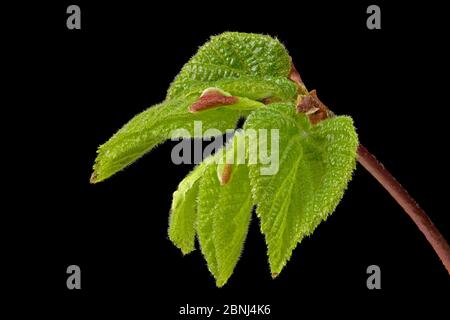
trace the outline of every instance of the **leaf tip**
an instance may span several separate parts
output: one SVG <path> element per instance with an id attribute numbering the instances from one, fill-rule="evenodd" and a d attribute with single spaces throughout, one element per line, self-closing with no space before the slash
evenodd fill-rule
<path id="1" fill-rule="evenodd" d="M 220 277 L 216 279 L 216 285 L 218 288 L 222 288 L 227 282 L 228 278 L 227 278 Z"/>
<path id="2" fill-rule="evenodd" d="M 179 249 L 183 257 L 187 255 L 195 250 L 195 245 L 192 243 L 188 243 L 175 234 L 173 234 L 174 229 L 173 231 L 169 226 L 169 239 L 175 247 Z"/>
<path id="3" fill-rule="evenodd" d="M 183 257 L 184 257 L 193 251 L 195 250 L 193 249 L 186 249 L 180 248 L 181 253 Z"/>
<path id="4" fill-rule="evenodd" d="M 98 178 L 96 171 L 95 171 L 91 174 L 90 179 L 91 180 L 89 180 L 91 184 L 96 184 L 98 181 L 99 183 Z"/>

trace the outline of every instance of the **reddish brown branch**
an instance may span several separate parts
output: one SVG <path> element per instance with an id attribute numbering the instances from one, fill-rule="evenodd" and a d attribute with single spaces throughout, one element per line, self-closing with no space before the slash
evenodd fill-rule
<path id="1" fill-rule="evenodd" d="M 295 67 L 295 66 L 291 61 L 291 69 L 288 78 L 294 82 L 298 85 L 300 86 L 303 85 L 303 82 L 299 73 Z"/>
<path id="2" fill-rule="evenodd" d="M 446 240 L 439 231 L 424 211 L 402 186 L 364 146 L 359 145 L 357 152 L 359 162 L 390 194 L 412 219 L 419 229 L 425 236 L 441 260 L 450 275 L 450 247 Z M 306 97 L 299 96 L 300 100 L 297 103 L 297 112 L 303 112 L 307 114 L 313 124 L 334 115 L 320 100 L 317 96 L 314 91 L 306 95 Z M 291 61 L 291 70 L 288 78 L 295 82 L 299 87 L 304 86 L 299 73 Z M 324 108 L 318 106 L 323 104 Z"/>
<path id="3" fill-rule="evenodd" d="M 299 95 L 297 100 L 297 104 L 296 111 L 305 113 L 309 119 L 312 124 L 316 124 L 321 121 L 333 116 L 333 114 L 325 104 L 318 98 L 316 90 L 311 90 L 307 95 L 303 96 Z"/>
<path id="4" fill-rule="evenodd" d="M 428 241 L 434 249 L 437 254 L 446 268 L 448 273 L 450 274 L 450 247 L 446 240 L 432 222 L 426 213 L 420 207 L 417 203 L 394 177 L 390 173 L 364 146 L 360 145 L 357 150 L 359 163 L 382 185 L 406 212 L 425 236 Z"/>

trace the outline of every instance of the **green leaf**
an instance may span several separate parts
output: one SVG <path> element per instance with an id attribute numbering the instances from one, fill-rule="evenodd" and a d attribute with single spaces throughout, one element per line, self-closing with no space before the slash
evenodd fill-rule
<path id="1" fill-rule="evenodd" d="M 98 153 L 94 167 L 92 182 L 98 182 L 107 178 L 126 167 L 159 144 L 172 137 L 185 137 L 187 134 L 194 138 L 200 136 L 194 130 L 194 121 L 202 121 L 202 131 L 214 128 L 222 132 L 227 129 L 234 128 L 238 120 L 241 116 L 241 111 L 226 107 L 207 110 L 195 113 L 189 113 L 188 107 L 198 100 L 199 95 L 190 95 L 171 100 L 167 100 L 160 104 L 150 108 L 133 118 L 104 144 L 98 148 Z M 184 132 L 178 129 L 185 129 Z"/>
<path id="2" fill-rule="evenodd" d="M 197 232 L 202 252 L 207 262 L 209 270 L 214 276 L 218 287 L 223 286 L 231 275 L 240 256 L 249 225 L 252 208 L 251 190 L 248 175 L 248 167 L 244 164 L 231 164 L 231 175 L 228 181 L 223 186 L 218 176 L 218 164 L 214 163 L 208 166 L 200 180 L 198 202 Z M 224 162 L 227 153 L 219 154 L 215 158 L 221 157 Z M 229 144 L 227 150 L 233 150 L 233 144 Z M 236 136 L 232 141 L 236 141 Z"/>
<path id="3" fill-rule="evenodd" d="M 253 34 L 233 33 L 225 33 L 213 38 L 201 48 L 198 52 L 183 68 L 168 90 L 167 99 L 160 104 L 148 109 L 134 118 L 98 149 L 98 153 L 91 181 L 95 183 L 105 179 L 129 165 L 159 144 L 170 138 L 173 130 L 183 128 L 192 131 L 194 121 L 202 121 L 203 129 L 214 128 L 223 131 L 234 128 L 239 118 L 247 114 L 241 110 L 234 110 L 244 104 L 249 108 L 254 108 L 251 101 L 257 106 L 256 101 L 269 98 L 273 101 L 295 101 L 299 88 L 287 78 L 290 70 L 290 57 L 282 44 L 278 41 L 267 36 Z M 188 112 L 188 108 L 198 99 L 204 90 L 212 87 L 218 88 L 230 94 L 241 98 L 240 105 L 204 111 L 193 114 Z"/>
<path id="4" fill-rule="evenodd" d="M 284 101 L 290 100 L 294 101 L 296 97 L 298 88 L 288 77 L 291 67 L 291 59 L 285 47 L 277 40 L 268 36 L 233 32 L 228 32 L 212 37 L 210 41 L 203 45 L 184 67 L 169 88 L 167 97 L 172 98 L 194 90 L 201 91 L 209 87 L 218 87 L 234 95 L 246 97 L 256 100 L 267 98 L 273 98 Z"/>
<path id="5" fill-rule="evenodd" d="M 169 238 L 175 246 L 182 250 L 183 255 L 192 252 L 195 248 L 195 227 L 197 212 L 197 202 L 199 181 L 208 166 L 208 162 L 206 159 L 192 171 L 189 175 L 184 178 L 173 195 L 172 206 L 169 221 L 169 231 L 168 229 Z"/>
<path id="6" fill-rule="evenodd" d="M 290 257 L 293 250 L 303 237 L 312 233 L 319 223 L 332 213 L 340 200 L 355 167 L 356 151 L 358 140 L 351 118 L 343 116 L 337 117 L 323 121 L 313 127 L 303 113 L 295 114 L 293 105 L 273 104 L 255 111 L 249 116 L 245 125 L 245 129 L 279 129 L 279 171 L 274 175 L 261 175 L 261 164 L 249 165 L 250 177 L 254 199 L 257 205 L 257 214 L 261 220 L 261 230 L 265 236 L 268 249 L 269 262 L 272 274 L 276 276 L 282 269 Z M 258 142 L 249 140 L 249 145 L 255 144 Z"/>

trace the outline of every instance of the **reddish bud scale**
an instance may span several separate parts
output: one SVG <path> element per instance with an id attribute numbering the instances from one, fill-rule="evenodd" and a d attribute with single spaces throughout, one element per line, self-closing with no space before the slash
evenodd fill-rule
<path id="1" fill-rule="evenodd" d="M 331 111 L 321 102 L 317 96 L 316 90 L 312 90 L 309 95 L 305 96 L 299 96 L 299 100 L 297 104 L 297 109 L 296 107 L 297 112 L 301 112 L 305 113 L 308 117 L 312 124 L 316 124 L 321 121 L 328 118 L 333 115 Z"/>
<path id="2" fill-rule="evenodd" d="M 230 96 L 226 96 L 219 92 L 212 92 L 204 95 L 199 98 L 195 103 L 190 106 L 189 111 L 193 113 L 196 112 L 206 110 L 220 106 L 227 105 L 237 104 L 239 100 L 238 97 Z"/>
<path id="3" fill-rule="evenodd" d="M 222 185 L 224 185 L 228 183 L 231 177 L 232 165 L 230 164 L 225 164 L 221 178 L 220 183 Z"/>
<path id="4" fill-rule="evenodd" d="M 296 69 L 293 63 L 291 61 L 291 69 L 288 78 L 292 81 L 296 83 L 297 85 L 302 86 L 303 84 L 303 82 L 300 76 L 300 75 Z"/>

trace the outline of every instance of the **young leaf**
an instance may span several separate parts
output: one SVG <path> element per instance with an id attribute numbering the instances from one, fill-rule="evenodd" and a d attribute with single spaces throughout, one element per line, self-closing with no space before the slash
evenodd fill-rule
<path id="1" fill-rule="evenodd" d="M 261 175 L 260 170 L 261 164 L 255 164 L 249 166 L 251 184 L 255 201 L 257 205 L 257 214 L 261 220 L 261 229 L 265 236 L 268 248 L 269 262 L 273 276 L 277 276 L 291 256 L 292 251 L 305 235 L 309 235 L 335 208 L 341 198 L 355 166 L 356 150 L 358 142 L 352 121 L 349 117 L 336 117 L 324 121 L 313 127 L 303 113 L 296 114 L 292 105 L 273 104 L 255 111 L 249 117 L 245 125 L 246 129 L 279 128 L 279 171 L 274 175 Z M 257 141 L 249 141 L 251 145 Z"/>
<path id="2" fill-rule="evenodd" d="M 175 246 L 181 250 L 183 254 L 187 254 L 195 249 L 195 226 L 197 214 L 197 202 L 199 181 L 209 164 L 207 160 L 206 160 L 199 165 L 187 176 L 183 179 L 176 190 L 173 195 L 172 206 L 169 221 L 169 231 L 168 229 L 169 238 Z"/>
<path id="3" fill-rule="evenodd" d="M 248 175 L 248 167 L 244 164 L 225 165 L 226 168 L 231 168 L 231 174 L 224 185 L 218 177 L 218 164 L 211 164 L 205 171 L 201 179 L 199 187 L 197 232 L 202 252 L 207 262 L 209 270 L 214 276 L 218 287 L 223 286 L 231 275 L 240 256 L 249 225 L 252 208 L 251 190 Z M 234 151 L 234 143 L 230 143 L 227 149 Z M 216 157 L 226 157 L 224 153 Z M 236 136 L 232 141 L 236 141 Z"/>
<path id="4" fill-rule="evenodd" d="M 169 220 L 169 224 L 168 235 L 173 244 L 182 251 L 183 255 L 185 255 L 195 250 L 195 226 L 197 206 L 196 200 L 198 192 L 198 183 L 194 182 L 191 186 L 179 186 L 179 189 L 174 193 L 173 198 L 172 207 Z"/>
<path id="5" fill-rule="evenodd" d="M 194 121 L 202 121 L 202 131 L 214 128 L 224 133 L 226 129 L 234 128 L 238 120 L 241 116 L 241 111 L 233 109 L 228 106 L 221 108 L 216 108 L 198 112 L 190 112 L 189 107 L 199 99 L 199 95 L 190 95 L 175 99 L 167 100 L 160 104 L 150 108 L 133 118 L 104 144 L 98 148 L 98 153 L 94 167 L 94 172 L 90 182 L 99 182 L 111 176 L 136 160 L 159 144 L 172 137 L 183 137 L 185 133 L 190 135 L 190 137 L 199 137 L 198 133 L 194 131 Z M 255 107 L 260 105 L 260 103 L 255 102 Z M 184 129 L 182 132 L 178 129 Z"/>
<path id="6" fill-rule="evenodd" d="M 172 84 L 169 92 L 168 99 L 176 98 L 187 90 L 191 90 L 194 92 L 200 93 L 207 88 L 214 87 L 219 88 L 229 93 L 234 96 L 246 97 L 254 100 L 261 101 L 269 98 L 278 101 L 295 101 L 298 93 L 298 88 L 295 83 L 284 77 L 268 77 L 242 76 L 238 78 L 227 78 L 215 81 L 176 81 Z"/>
<path id="7" fill-rule="evenodd" d="M 268 36 L 233 32 L 227 32 L 220 35 L 212 37 L 210 41 L 203 45 L 184 67 L 169 88 L 167 98 L 174 98 L 196 89 L 201 91 L 209 87 L 218 87 L 232 94 L 258 100 L 274 97 L 283 101 L 290 99 L 295 100 L 298 88 L 292 81 L 287 80 L 291 67 L 291 60 L 287 51 L 279 41 Z"/>

